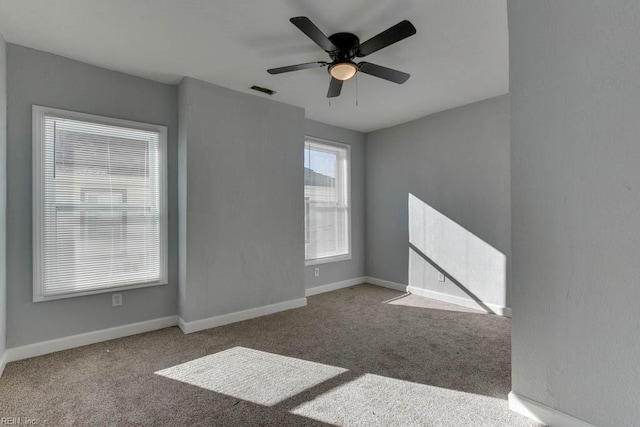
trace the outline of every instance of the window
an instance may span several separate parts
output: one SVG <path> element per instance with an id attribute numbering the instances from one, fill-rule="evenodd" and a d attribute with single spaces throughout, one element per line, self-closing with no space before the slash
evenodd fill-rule
<path id="1" fill-rule="evenodd" d="M 167 283 L 166 140 L 166 127 L 108 118 L 43 107 L 33 106 L 33 179 L 34 302 Z"/>
<path id="2" fill-rule="evenodd" d="M 304 153 L 305 213 L 305 257 L 307 265 L 350 259 L 350 242 L 349 147 L 341 144 L 325 141 L 307 138 Z"/>

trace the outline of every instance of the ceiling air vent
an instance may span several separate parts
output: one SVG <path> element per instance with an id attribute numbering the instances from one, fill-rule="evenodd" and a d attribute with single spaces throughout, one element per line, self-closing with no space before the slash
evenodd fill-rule
<path id="1" fill-rule="evenodd" d="M 251 89 L 268 95 L 272 95 L 276 93 L 274 90 L 268 89 L 254 85 L 249 88 Z"/>

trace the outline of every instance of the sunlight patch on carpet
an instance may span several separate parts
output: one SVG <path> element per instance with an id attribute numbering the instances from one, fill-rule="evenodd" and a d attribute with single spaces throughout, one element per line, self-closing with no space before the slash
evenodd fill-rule
<path id="1" fill-rule="evenodd" d="M 408 293 L 383 302 L 384 304 L 409 307 L 430 309 L 435 310 L 466 313 L 483 314 L 487 312 L 476 309 L 466 307 L 444 302 L 413 294 Z"/>
<path id="2" fill-rule="evenodd" d="M 334 425 L 352 425 L 375 426 L 398 425 L 406 426 L 447 425 L 447 421 L 453 418 L 462 426 L 491 426 L 504 421 L 505 414 L 509 412 L 507 408 L 508 404 L 505 400 L 390 378 L 372 374 L 366 374 L 354 380 L 341 385 L 298 406 L 289 412 Z"/>
<path id="3" fill-rule="evenodd" d="M 229 349 L 162 370 L 154 373 L 159 375 L 219 393 L 266 406 L 272 406 L 347 371 L 346 369 L 279 355 L 241 347 Z"/>

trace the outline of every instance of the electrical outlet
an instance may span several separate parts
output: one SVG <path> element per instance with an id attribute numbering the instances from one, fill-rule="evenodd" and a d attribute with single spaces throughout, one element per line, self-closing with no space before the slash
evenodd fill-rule
<path id="1" fill-rule="evenodd" d="M 119 294 L 112 294 L 112 305 L 113 307 L 122 306 L 122 294 L 118 293 Z"/>
<path id="2" fill-rule="evenodd" d="M 443 273 L 439 272 L 438 273 L 438 281 L 441 282 L 445 282 L 445 275 Z"/>
<path id="3" fill-rule="evenodd" d="M 314 271 L 314 277 L 319 277 L 319 268 L 315 268 Z"/>

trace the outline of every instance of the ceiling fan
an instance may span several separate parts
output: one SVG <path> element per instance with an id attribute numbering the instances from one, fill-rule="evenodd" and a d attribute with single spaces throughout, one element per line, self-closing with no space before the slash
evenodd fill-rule
<path id="1" fill-rule="evenodd" d="M 331 79 L 327 97 L 330 98 L 339 96 L 341 91 L 343 82 L 353 77 L 358 71 L 367 74 L 400 84 L 406 82 L 410 76 L 409 74 L 385 67 L 367 62 L 354 63 L 354 59 L 364 57 L 415 34 L 417 30 L 408 20 L 404 20 L 366 41 L 361 43 L 356 35 L 344 32 L 337 33 L 328 37 L 317 28 L 308 17 L 294 17 L 289 20 L 320 47 L 330 55 L 331 62 L 320 61 L 269 69 L 268 73 L 277 74 L 306 69 L 323 67 L 327 66 Z"/>

